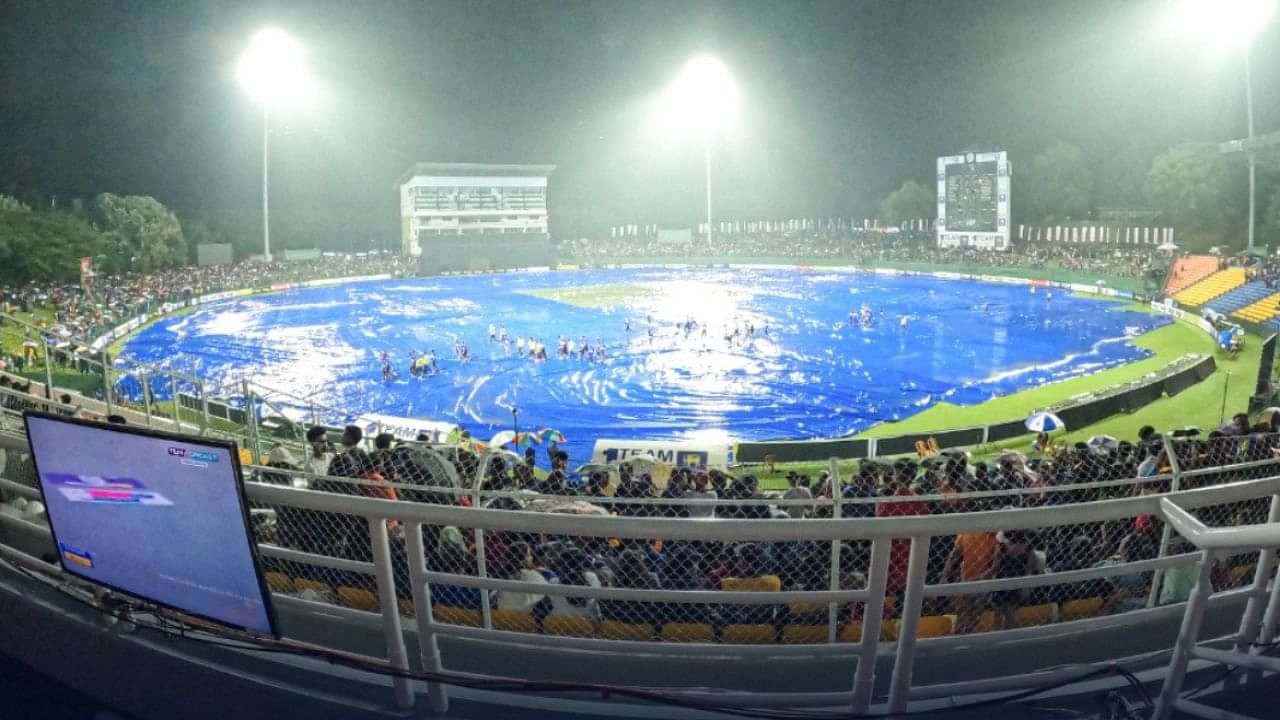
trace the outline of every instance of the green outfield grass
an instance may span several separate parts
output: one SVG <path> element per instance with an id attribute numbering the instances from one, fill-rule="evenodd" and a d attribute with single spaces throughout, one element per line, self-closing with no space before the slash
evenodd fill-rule
<path id="1" fill-rule="evenodd" d="M 598 285 L 574 287 L 532 289 L 521 292 L 528 295 L 584 308 L 604 309 L 630 303 L 659 295 L 661 291 L 656 287 L 635 283 L 607 283 Z"/>

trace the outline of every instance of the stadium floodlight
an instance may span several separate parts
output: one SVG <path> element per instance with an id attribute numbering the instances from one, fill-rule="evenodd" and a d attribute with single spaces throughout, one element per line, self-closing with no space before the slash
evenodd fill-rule
<path id="1" fill-rule="evenodd" d="M 671 131 L 699 134 L 703 144 L 706 187 L 706 209 L 707 243 L 712 239 L 711 162 L 711 146 L 715 136 L 735 126 L 738 112 L 738 96 L 736 84 L 728 69 L 719 59 L 709 55 L 699 55 L 687 62 L 679 75 L 668 89 L 662 103 L 663 122 Z"/>
<path id="2" fill-rule="evenodd" d="M 304 61 L 304 53 L 300 44 L 288 34 L 278 29 L 268 28 L 255 33 L 237 65 L 237 77 L 243 88 L 263 109 L 263 243 L 264 257 L 270 261 L 269 216 L 269 175 L 268 170 L 270 113 L 271 109 L 298 105 L 310 94 L 311 80 Z"/>
<path id="3" fill-rule="evenodd" d="M 1254 131 L 1250 50 L 1250 42 L 1276 14 L 1277 0 L 1181 0 L 1172 17 L 1174 26 L 1181 34 L 1196 38 L 1219 49 L 1239 48 L 1243 51 L 1245 73 L 1249 175 L 1248 249 L 1252 250 L 1255 243 L 1256 187 L 1256 153 L 1253 147 Z"/>

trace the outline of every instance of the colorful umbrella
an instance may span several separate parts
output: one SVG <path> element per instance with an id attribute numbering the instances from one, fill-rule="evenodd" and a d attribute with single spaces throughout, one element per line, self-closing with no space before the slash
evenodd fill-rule
<path id="1" fill-rule="evenodd" d="M 544 428 L 539 431 L 544 442 L 561 444 L 566 442 L 566 437 L 558 430 L 550 428 Z"/>
<path id="2" fill-rule="evenodd" d="M 1050 412 L 1041 411 L 1032 414 L 1026 418 L 1024 425 L 1029 431 L 1036 432 L 1050 432 L 1056 430 L 1065 429 L 1065 425 L 1059 417 Z"/>
<path id="3" fill-rule="evenodd" d="M 515 442 L 517 447 L 522 450 L 532 447 L 535 444 L 539 444 L 541 441 L 537 433 L 522 432 L 516 434 Z"/>
<path id="4" fill-rule="evenodd" d="M 489 445 L 494 446 L 501 446 L 515 441 L 516 437 L 516 432 L 509 430 L 503 430 L 494 435 L 489 442 Z"/>

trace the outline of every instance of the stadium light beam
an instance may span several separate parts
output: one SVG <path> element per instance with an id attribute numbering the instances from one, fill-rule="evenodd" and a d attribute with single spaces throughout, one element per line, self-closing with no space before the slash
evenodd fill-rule
<path id="1" fill-rule="evenodd" d="M 1277 0 L 1181 0 L 1173 15 L 1174 27 L 1183 34 L 1197 38 L 1219 50 L 1240 49 L 1244 58 L 1247 123 L 1249 175 L 1249 196 L 1247 249 L 1252 250 L 1255 243 L 1256 187 L 1256 153 L 1252 146 L 1255 135 L 1252 89 L 1250 49 L 1251 41 L 1276 14 Z"/>
<path id="2" fill-rule="evenodd" d="M 708 246 L 712 240 L 711 147 L 715 136 L 736 126 L 738 110 L 738 96 L 736 84 L 728 69 L 719 59 L 709 55 L 699 55 L 687 62 L 679 75 L 668 89 L 663 104 L 664 122 L 671 129 L 700 136 L 703 146 L 706 193 L 706 221 Z"/>
<path id="3" fill-rule="evenodd" d="M 255 33 L 237 65 L 237 76 L 241 85 L 250 97 L 263 108 L 263 163 L 262 199 L 263 203 L 263 253 L 267 261 L 271 259 L 269 229 L 269 132 L 271 110 L 297 106 L 309 96 L 311 89 L 311 80 L 305 64 L 303 48 L 295 39 L 281 30 L 268 28 Z"/>

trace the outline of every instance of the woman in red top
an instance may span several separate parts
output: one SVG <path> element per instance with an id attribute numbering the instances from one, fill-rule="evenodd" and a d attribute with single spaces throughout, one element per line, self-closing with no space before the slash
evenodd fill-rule
<path id="1" fill-rule="evenodd" d="M 891 545 L 886 588 L 886 595 L 900 595 L 905 587 L 908 569 L 911 540 L 907 538 L 894 538 Z M 914 497 L 915 493 L 909 488 L 916 474 L 916 464 L 908 460 L 902 460 L 895 463 L 893 473 L 888 481 L 885 495 L 893 498 Z M 930 514 L 927 503 L 916 501 L 891 500 L 887 498 L 876 504 L 876 517 L 890 517 Z"/>

